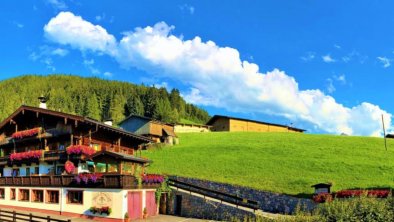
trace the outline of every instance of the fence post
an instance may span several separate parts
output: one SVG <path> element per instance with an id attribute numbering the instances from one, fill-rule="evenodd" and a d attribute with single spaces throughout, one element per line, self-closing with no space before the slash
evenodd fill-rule
<path id="1" fill-rule="evenodd" d="M 16 222 L 16 211 L 13 211 L 13 219 L 12 217 L 13 221 L 14 222 Z"/>
<path id="2" fill-rule="evenodd" d="M 32 222 L 33 220 L 33 216 L 31 212 L 29 215 L 29 221 Z"/>
<path id="3" fill-rule="evenodd" d="M 51 220 L 50 216 L 47 216 L 47 222 L 50 222 Z"/>

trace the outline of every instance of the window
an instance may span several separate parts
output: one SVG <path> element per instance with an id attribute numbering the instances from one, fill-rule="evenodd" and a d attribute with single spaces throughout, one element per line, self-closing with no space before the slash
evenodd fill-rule
<path id="1" fill-rule="evenodd" d="M 28 201 L 30 200 L 29 196 L 30 194 L 28 189 L 20 189 L 19 192 L 19 200 L 22 201 Z"/>
<path id="2" fill-rule="evenodd" d="M 43 190 L 33 190 L 32 193 L 32 201 L 35 202 L 43 202 L 44 199 Z"/>
<path id="3" fill-rule="evenodd" d="M 106 171 L 106 164 L 104 163 L 96 163 L 96 167 L 95 172 L 101 173 L 105 173 Z"/>
<path id="4" fill-rule="evenodd" d="M 14 176 L 20 176 L 20 172 L 19 169 L 13 169 L 12 174 L 12 176 L 16 177 Z"/>
<path id="5" fill-rule="evenodd" d="M 30 168 L 27 167 L 26 170 L 26 176 L 30 176 Z"/>
<path id="6" fill-rule="evenodd" d="M 68 196 L 67 194 L 68 199 L 68 203 L 77 204 L 83 204 L 83 191 L 68 191 Z"/>
<path id="7" fill-rule="evenodd" d="M 10 200 L 16 200 L 16 192 L 15 188 L 11 188 L 10 191 Z"/>
<path id="8" fill-rule="evenodd" d="M 5 190 L 6 189 L 2 188 L 0 190 L 0 199 L 4 199 L 5 197 Z"/>
<path id="9" fill-rule="evenodd" d="M 34 174 L 37 174 L 38 176 L 39 172 L 39 167 L 35 167 L 34 170 Z"/>
<path id="10" fill-rule="evenodd" d="M 65 170 L 65 167 L 63 166 L 57 166 L 56 175 L 62 175 Z"/>
<path id="11" fill-rule="evenodd" d="M 118 165 L 116 164 L 112 164 L 108 163 L 108 173 L 114 173 L 118 172 Z"/>
<path id="12" fill-rule="evenodd" d="M 59 203 L 59 191 L 53 190 L 47 190 L 47 195 L 46 202 L 49 203 L 57 203 L 55 204 Z"/>

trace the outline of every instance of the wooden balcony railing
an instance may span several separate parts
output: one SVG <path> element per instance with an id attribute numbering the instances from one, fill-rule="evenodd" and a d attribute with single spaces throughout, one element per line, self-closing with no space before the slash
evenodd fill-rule
<path id="1" fill-rule="evenodd" d="M 79 187 L 102 188 L 125 189 L 132 189 L 138 187 L 136 178 L 131 175 L 110 174 L 108 175 L 103 175 L 102 178 L 98 179 L 96 183 L 89 182 L 88 184 L 82 183 L 77 183 L 74 179 L 76 175 L 62 175 L 40 176 L 16 177 L 0 177 L 0 186 L 18 186 L 41 187 Z M 151 186 L 145 186 L 148 187 L 153 187 Z"/>

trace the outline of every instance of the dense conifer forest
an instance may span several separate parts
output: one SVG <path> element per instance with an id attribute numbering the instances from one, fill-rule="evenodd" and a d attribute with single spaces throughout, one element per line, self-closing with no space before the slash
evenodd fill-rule
<path id="1" fill-rule="evenodd" d="M 164 88 L 158 88 L 142 85 L 137 85 L 124 82 L 103 80 L 95 77 L 87 78 L 68 75 L 51 75 L 47 76 L 31 75 L 28 75 L 6 80 L 0 82 L 0 119 L 3 120 L 23 104 L 33 106 L 38 106 L 38 96 L 43 95 L 49 99 L 47 103 L 49 109 L 80 115 L 87 116 L 101 121 L 109 118 L 113 119 L 115 124 L 131 114 L 143 115 L 167 122 L 172 123 L 183 121 L 199 123 L 204 123 L 210 118 L 206 111 L 186 102 L 181 96 L 179 90 L 174 89 L 169 92 Z"/>

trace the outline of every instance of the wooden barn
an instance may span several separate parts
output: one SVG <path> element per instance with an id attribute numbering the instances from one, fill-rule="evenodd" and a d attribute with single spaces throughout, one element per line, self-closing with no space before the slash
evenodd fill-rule
<path id="1" fill-rule="evenodd" d="M 253 120 L 246 119 L 234 117 L 215 115 L 208 121 L 206 125 L 211 125 L 211 131 L 218 131 L 241 132 L 294 132 L 301 133 L 305 132 L 305 130 L 297 128 L 284 125 L 270 123 Z"/>
<path id="2" fill-rule="evenodd" d="M 206 132 L 210 132 L 211 130 L 211 126 L 199 124 L 189 124 L 181 123 L 177 123 L 174 125 L 174 129 L 175 133 L 189 133 Z"/>
<path id="3" fill-rule="evenodd" d="M 125 130 L 133 133 L 139 135 L 147 137 L 159 143 L 165 143 L 171 145 L 178 142 L 177 136 L 174 131 L 174 125 L 166 123 L 150 118 L 142 116 L 136 115 L 131 115 L 124 120 L 119 123 L 120 127 Z"/>

